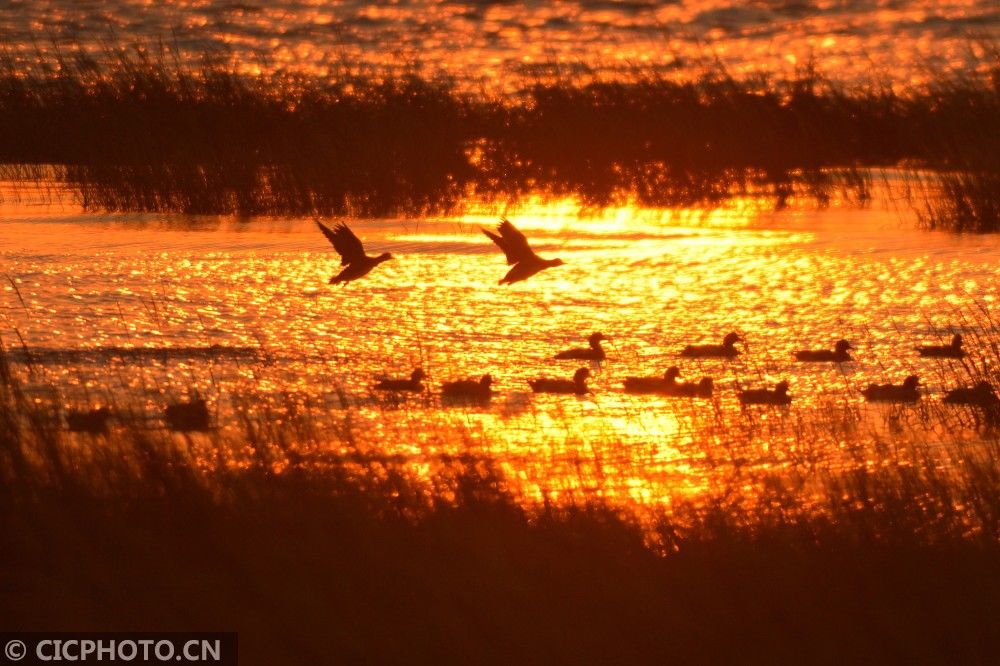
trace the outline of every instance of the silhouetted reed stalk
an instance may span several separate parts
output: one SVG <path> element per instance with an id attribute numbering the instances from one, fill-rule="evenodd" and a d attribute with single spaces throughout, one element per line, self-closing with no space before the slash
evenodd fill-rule
<path id="1" fill-rule="evenodd" d="M 696 427 L 695 446 L 717 473 L 708 491 L 633 515 L 605 498 L 600 453 L 580 463 L 598 485 L 547 489 L 532 503 L 477 449 L 472 434 L 443 424 L 437 437 L 455 442 L 462 453 L 413 466 L 371 431 L 408 438 L 406 428 L 369 428 L 355 407 L 335 410 L 287 395 L 268 401 L 232 395 L 232 422 L 211 433 L 184 437 L 149 428 L 129 406 L 125 386 L 114 391 L 116 420 L 109 435 L 69 434 L 57 419 L 58 391 L 38 402 L 0 345 L 0 516 L 0 563 L 9 582 L 0 591 L 0 618 L 10 628 L 170 628 L 223 626 L 240 631 L 240 658 L 247 663 L 313 663 L 334 657 L 395 661 L 461 658 L 506 664 L 509 659 L 622 659 L 637 662 L 806 661 L 820 649 L 833 661 L 860 661 L 875 655 L 881 663 L 932 661 L 989 662 L 1000 645 L 1000 459 L 995 438 L 935 442 L 916 427 L 882 439 L 848 409 L 807 420 L 774 411 L 759 421 L 735 410 L 708 410 Z M 963 371 L 996 379 L 998 330 L 985 309 L 959 323 L 985 355 L 955 367 L 950 381 L 963 382 Z M 824 460 L 817 449 L 838 441 L 842 460 Z"/>
<path id="2" fill-rule="evenodd" d="M 934 85 L 901 93 L 881 88 L 847 89 L 806 70 L 796 80 L 737 79 L 716 68 L 687 83 L 633 72 L 616 81 L 558 81 L 530 84 L 517 96 L 472 95 L 450 82 L 402 75 L 361 77 L 342 73 L 325 80 L 276 75 L 272 78 L 247 78 L 210 61 L 200 68 L 181 65 L 167 52 L 120 50 L 100 64 L 57 55 L 51 64 L 26 71 L 10 59 L 0 60 L 0 164 L 53 165 L 59 178 L 74 187 L 87 209 L 253 215 L 266 214 L 386 216 L 452 212 L 470 199 L 504 203 L 535 192 L 576 196 L 585 207 L 630 202 L 652 207 L 712 205 L 746 193 L 767 197 L 779 206 L 802 196 L 825 202 L 838 192 L 863 202 L 870 194 L 870 169 L 905 165 L 941 171 L 943 196 L 927 224 L 949 228 L 994 229 L 1000 105 L 997 83 L 942 73 Z"/>

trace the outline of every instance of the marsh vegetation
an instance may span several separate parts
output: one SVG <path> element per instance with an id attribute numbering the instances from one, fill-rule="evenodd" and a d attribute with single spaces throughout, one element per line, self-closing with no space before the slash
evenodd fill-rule
<path id="1" fill-rule="evenodd" d="M 8 627 L 176 629 L 219 623 L 240 632 L 240 650 L 249 663 L 314 663 L 330 654 L 377 660 L 467 659 L 486 662 L 625 659 L 634 663 L 680 659 L 693 662 L 877 661 L 881 663 L 989 663 L 1000 643 L 1000 461 L 995 418 L 927 398 L 922 408 L 892 408 L 884 414 L 889 427 L 872 431 L 852 402 L 798 415 L 774 406 L 741 410 L 718 404 L 692 421 L 703 462 L 714 471 L 703 493 L 677 492 L 644 505 L 625 506 L 602 484 L 527 493 L 508 463 L 485 455 L 477 433 L 441 421 L 434 436 L 457 445 L 448 454 L 429 446 L 425 454 L 400 454 L 385 437 L 402 406 L 389 402 L 367 416 L 348 400 L 341 409 L 255 395 L 212 395 L 214 427 L 205 433 L 178 433 L 153 425 L 144 414 L 146 400 L 110 383 L 94 393 L 113 406 L 110 428 L 102 433 L 70 432 L 63 421 L 62 386 L 39 384 L 22 357 L 0 350 L 0 511 L 4 516 L 2 618 Z M 997 383 L 997 330 L 985 313 L 967 326 L 971 357 L 939 367 L 949 384 Z M 816 455 L 832 442 L 838 456 Z M 596 455 L 577 467 L 601 467 Z"/>
<path id="2" fill-rule="evenodd" d="M 16 257 L 0 337 L 0 620 L 10 629 L 236 629 L 246 663 L 325 663 L 333 656 L 356 661 L 819 663 L 993 663 L 1000 641 L 1000 419 L 995 404 L 948 404 L 939 390 L 908 405 L 867 405 L 860 396 L 867 382 L 899 382 L 916 363 L 935 389 L 1000 385 L 1000 342 L 988 267 L 929 261 L 907 261 L 881 235 L 832 259 L 827 238 L 805 253 L 801 236 L 658 233 L 626 225 L 601 244 L 597 233 L 571 239 L 563 287 L 550 286 L 543 311 L 534 291 L 492 292 L 499 263 L 469 262 L 475 227 L 432 236 L 429 251 L 406 233 L 373 239 L 412 252 L 400 269 L 326 301 L 317 249 L 261 239 L 163 246 L 168 231 L 151 231 L 137 249 L 61 255 L 29 249 Z M 86 211 L 257 216 L 414 216 L 459 212 L 471 201 L 502 207 L 530 196 L 570 197 L 584 207 L 710 208 L 746 194 L 777 208 L 806 198 L 814 205 L 868 201 L 882 170 L 900 170 L 907 199 L 925 228 L 980 232 L 998 230 L 1000 79 L 943 74 L 923 89 L 847 88 L 805 70 L 794 80 L 738 79 L 717 68 L 685 83 L 662 74 L 528 83 L 517 94 L 479 92 L 414 75 L 246 76 L 217 63 L 183 67 L 168 56 L 119 51 L 104 64 L 61 56 L 30 70 L 8 59 L 0 64 L 0 177 L 16 187 L 66 185 Z M 660 396 L 625 396 L 625 373 L 657 373 L 701 333 L 738 317 L 762 343 L 735 360 L 684 366 L 685 377 L 716 376 L 712 394 L 668 408 Z M 590 388 L 615 400 L 530 394 L 526 376 L 563 373 L 541 363 L 611 309 L 600 323 L 623 331 Z M 843 334 L 861 342 L 856 369 L 812 368 L 793 378 L 791 406 L 739 404 L 739 390 L 784 380 L 797 344 L 825 345 Z M 449 401 L 423 389 L 411 395 L 360 393 L 375 366 L 410 372 L 418 358 L 439 381 L 491 373 L 487 404 Z M 946 341 L 961 330 L 968 355 L 920 360 L 914 345 Z M 569 233 L 555 225 L 535 231 L 552 250 Z M 266 328 L 273 342 L 254 346 L 255 326 Z M 924 324 L 912 321 L 924 306 L 936 308 Z M 101 238 L 137 233 L 130 222 Z M 891 248 L 871 260 L 868 245 Z"/>
<path id="3" fill-rule="evenodd" d="M 586 208 L 628 203 L 648 207 L 710 206 L 747 192 L 782 206 L 792 199 L 867 201 L 878 169 L 901 167 L 912 175 L 911 200 L 929 227 L 981 232 L 996 230 L 1000 108 L 1000 69 L 985 77 L 942 71 L 930 85 L 900 90 L 876 83 L 854 88 L 824 79 L 806 66 L 795 79 L 736 78 L 719 66 L 686 81 L 631 70 L 615 80 L 527 80 L 519 93 L 468 92 L 449 81 L 402 74 L 361 76 L 346 67 L 327 78 L 285 75 L 249 77 L 207 59 L 200 69 L 171 58 L 169 51 L 119 50 L 102 61 L 54 55 L 29 69 L 9 58 L 0 63 L 0 160 L 14 179 L 31 179 L 23 165 L 55 165 L 56 175 L 75 189 L 84 208 L 97 211 L 144 211 L 249 215 L 329 215 L 380 216 L 455 213 L 467 200 L 510 202 L 531 194 L 577 197 Z"/>

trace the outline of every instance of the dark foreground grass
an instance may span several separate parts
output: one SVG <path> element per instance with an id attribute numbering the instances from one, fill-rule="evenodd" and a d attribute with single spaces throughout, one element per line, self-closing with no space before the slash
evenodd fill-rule
<path id="1" fill-rule="evenodd" d="M 391 459 L 345 455 L 336 462 L 305 456 L 281 428 L 248 425 L 239 445 L 250 452 L 239 467 L 205 454 L 205 441 L 123 425 L 104 438 L 67 434 L 25 392 L 0 353 L 0 568 L 0 623 L 12 629 L 238 630 L 242 664 L 383 663 L 994 663 L 1000 637 L 1000 462 L 988 443 L 957 475 L 905 464 L 816 476 L 816 493 L 792 492 L 780 477 L 733 491 L 640 524 L 596 498 L 528 507 L 516 502 L 499 474 L 484 460 L 456 459 L 429 476 L 416 476 Z"/>
<path id="2" fill-rule="evenodd" d="M 59 57 L 30 71 L 9 59 L 0 61 L 0 164 L 53 164 L 89 209 L 250 215 L 265 214 L 386 216 L 452 212 L 470 197 L 502 203 L 536 192 L 577 197 L 588 207 L 632 201 L 647 206 L 706 205 L 748 192 L 773 198 L 779 206 L 801 193 L 825 200 L 841 192 L 860 199 L 870 195 L 868 169 L 902 165 L 982 175 L 973 200 L 996 203 L 996 156 L 1000 151 L 1000 74 L 991 80 L 943 73 L 932 86 L 900 93 L 874 84 L 864 89 L 847 89 L 806 70 L 796 80 L 738 79 L 713 69 L 687 83 L 633 73 L 616 82 L 556 82 L 526 86 L 520 95 L 469 94 L 448 81 L 412 77 L 363 78 L 344 72 L 326 79 L 294 77 L 249 78 L 212 64 L 194 70 L 176 63 L 169 54 L 120 51 L 101 64 Z M 995 214 L 987 210 L 972 227 L 981 232 L 997 228 Z"/>

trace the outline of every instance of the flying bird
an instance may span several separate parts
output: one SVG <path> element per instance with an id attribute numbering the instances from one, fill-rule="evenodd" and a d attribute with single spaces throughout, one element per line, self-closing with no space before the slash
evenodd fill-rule
<path id="1" fill-rule="evenodd" d="M 329 284 L 343 284 L 363 277 L 379 264 L 393 258 L 390 253 L 383 253 L 377 256 L 368 256 L 365 252 L 363 245 L 359 238 L 343 223 L 338 223 L 331 228 L 318 221 L 316 222 L 322 232 L 341 256 L 341 265 L 345 267 L 335 276 L 330 279 Z"/>
<path id="2" fill-rule="evenodd" d="M 548 260 L 540 258 L 531 248 L 525 236 L 507 219 L 501 217 L 501 222 L 497 228 L 497 233 L 482 229 L 483 233 L 499 246 L 506 256 L 507 264 L 513 266 L 498 284 L 511 284 L 524 280 L 549 267 L 560 266 L 564 263 L 560 258 Z"/>

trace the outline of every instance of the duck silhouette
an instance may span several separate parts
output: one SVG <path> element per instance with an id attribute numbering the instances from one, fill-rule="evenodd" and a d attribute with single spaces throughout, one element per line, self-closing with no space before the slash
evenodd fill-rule
<path id="1" fill-rule="evenodd" d="M 595 332 L 588 337 L 589 347 L 585 348 L 577 348 L 569 349 L 558 353 L 553 357 L 556 359 L 566 359 L 589 360 L 600 361 L 606 359 L 606 353 L 600 344 L 600 342 L 609 339 L 599 332 Z"/>
<path id="2" fill-rule="evenodd" d="M 442 395 L 444 398 L 483 401 L 489 400 L 492 396 L 492 389 L 493 379 L 490 374 L 485 374 L 478 380 L 462 380 L 442 383 Z"/>
<path id="3" fill-rule="evenodd" d="M 538 393 L 577 394 L 581 395 L 590 391 L 586 385 L 586 381 L 590 376 L 590 370 L 586 368 L 580 368 L 575 372 L 572 380 L 564 379 L 543 378 L 528 380 L 533 392 Z"/>
<path id="4" fill-rule="evenodd" d="M 508 265 L 513 266 L 498 284 L 512 284 L 526 279 L 549 267 L 559 266 L 565 263 L 560 259 L 554 259 L 548 260 L 540 258 L 531 248 L 524 234 L 517 229 L 507 218 L 501 218 L 501 222 L 497 228 L 497 233 L 482 229 L 483 233 L 495 243 L 504 252 Z"/>
<path id="5" fill-rule="evenodd" d="M 967 405 L 971 405 L 983 407 L 995 407 L 1000 406 L 1000 399 L 990 384 L 985 381 L 981 381 L 971 388 L 965 387 L 956 388 L 948 391 L 941 401 L 948 404 Z"/>
<path id="6" fill-rule="evenodd" d="M 904 381 L 902 385 L 883 384 L 879 385 L 873 383 L 861 392 L 868 402 L 900 402 L 904 403 L 915 402 L 921 398 L 917 387 L 921 384 L 919 378 L 914 375 L 910 375 Z"/>
<path id="7" fill-rule="evenodd" d="M 688 382 L 676 384 L 672 391 L 668 395 L 679 397 L 694 398 L 710 398 L 714 391 L 714 381 L 709 377 L 703 377 L 699 382 L 695 383 Z"/>
<path id="8" fill-rule="evenodd" d="M 679 354 L 683 357 L 694 358 L 731 358 L 736 356 L 740 353 L 735 347 L 735 343 L 742 340 L 741 336 L 735 332 L 731 332 L 724 337 L 722 345 L 686 345 Z"/>
<path id="9" fill-rule="evenodd" d="M 374 387 L 375 390 L 383 391 L 402 392 L 420 392 L 425 389 L 421 381 L 427 377 L 422 368 L 417 368 L 412 371 L 409 379 L 381 378 L 375 378 L 378 380 Z"/>
<path id="10" fill-rule="evenodd" d="M 762 405 L 786 405 L 791 403 L 792 399 L 787 393 L 789 388 L 789 383 L 786 379 L 777 383 L 773 390 L 763 389 L 756 389 L 741 391 L 739 395 L 740 404 L 747 405 L 753 404 Z"/>
<path id="11" fill-rule="evenodd" d="M 172 404 L 166 407 L 165 414 L 165 420 L 167 427 L 171 430 L 179 432 L 206 431 L 210 429 L 210 416 L 206 400 L 201 398 L 197 398 L 187 402 Z"/>
<path id="12" fill-rule="evenodd" d="M 359 238 L 343 223 L 338 223 L 331 228 L 317 221 L 319 228 L 335 249 L 341 256 L 341 265 L 345 267 L 336 275 L 330 279 L 329 284 L 343 284 L 360 278 L 366 275 L 378 265 L 393 258 L 390 253 L 383 253 L 377 256 L 368 256 L 365 252 L 363 245 Z"/>
<path id="13" fill-rule="evenodd" d="M 962 358 L 966 355 L 962 348 L 963 340 L 961 334 L 955 333 L 949 345 L 928 345 L 915 347 L 921 357 L 939 358 Z"/>
<path id="14" fill-rule="evenodd" d="M 841 339 L 836 342 L 833 350 L 806 350 L 796 351 L 794 355 L 797 360 L 801 362 L 837 362 L 835 363 L 849 362 L 853 360 L 849 353 L 853 348 L 848 341 Z"/>
<path id="15" fill-rule="evenodd" d="M 625 378 L 624 383 L 625 392 L 636 394 L 665 394 L 670 392 L 678 385 L 676 381 L 680 374 L 680 372 L 677 366 L 671 366 L 664 373 L 662 377 L 645 377 L 629 376 Z"/>
<path id="16" fill-rule="evenodd" d="M 105 406 L 88 410 L 72 410 L 67 413 L 66 419 L 68 430 L 72 432 L 83 432 L 93 434 L 102 434 L 108 432 L 108 421 L 111 416 L 111 411 L 109 407 Z"/>

